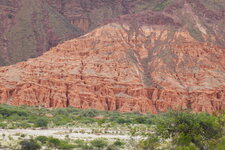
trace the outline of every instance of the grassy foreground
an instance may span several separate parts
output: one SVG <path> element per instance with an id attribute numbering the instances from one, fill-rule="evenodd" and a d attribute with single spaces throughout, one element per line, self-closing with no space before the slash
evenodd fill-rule
<path id="1" fill-rule="evenodd" d="M 0 150 L 1 147 L 12 149 L 30 150 L 43 149 L 70 149 L 93 150 L 97 149 L 116 150 L 122 149 L 147 150 L 157 150 L 155 149 L 165 150 L 224 150 L 225 144 L 225 114 L 212 116 L 206 113 L 193 114 L 187 111 L 181 112 L 169 111 L 169 112 L 156 115 L 148 114 L 130 113 L 108 112 L 93 110 L 83 110 L 75 108 L 67 108 L 49 109 L 38 107 L 34 107 L 20 106 L 20 107 L 4 105 L 0 105 L 0 128 L 4 130 L 11 129 L 32 129 L 32 130 L 53 128 L 64 128 L 80 134 L 98 135 L 100 137 L 88 139 L 70 138 L 68 134 L 63 138 L 58 138 L 50 136 L 29 136 L 18 133 L 14 136 L 2 134 L 0 132 Z M 129 140 L 116 138 L 112 139 L 100 138 L 104 135 L 120 135 L 129 136 Z M 10 141 L 15 144 L 7 143 L 7 144 L 3 141 Z M 73 131 L 73 129 L 77 129 L 78 127 L 80 130 Z"/>

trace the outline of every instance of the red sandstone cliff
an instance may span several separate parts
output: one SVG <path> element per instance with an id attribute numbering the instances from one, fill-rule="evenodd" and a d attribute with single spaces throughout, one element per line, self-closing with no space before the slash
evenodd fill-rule
<path id="1" fill-rule="evenodd" d="M 115 18 L 117 20 L 127 21 L 120 15 L 132 14 L 131 18 L 138 13 L 144 11 L 153 10 L 161 14 L 154 18 L 142 20 L 143 16 L 138 20 L 138 23 L 152 22 L 159 25 L 171 23 L 171 19 L 164 17 L 164 15 L 172 17 L 172 19 L 178 21 L 175 26 L 184 25 L 182 26 L 187 26 L 187 30 L 198 40 L 202 40 L 201 32 L 210 33 L 216 40 L 216 45 L 221 45 L 225 46 L 225 28 L 224 24 L 225 16 L 225 4 L 223 0 L 218 1 L 202 0 L 131 0 L 0 0 L 0 66 L 13 64 L 31 58 L 39 56 L 50 48 L 65 40 L 73 38 L 85 33 L 110 22 L 114 22 Z M 210 38 L 209 41 L 213 41 Z"/>
<path id="2" fill-rule="evenodd" d="M 200 42 L 196 40 L 187 32 L 181 28 L 176 31 L 169 30 L 170 25 L 165 26 L 157 25 L 148 25 L 140 26 L 134 31 L 132 25 L 116 23 L 112 23 L 97 29 L 90 33 L 82 37 L 65 42 L 47 52 L 41 57 L 33 59 L 10 66 L 0 68 L 0 102 L 15 105 L 42 105 L 46 107 L 63 107 L 72 106 L 85 109 L 88 108 L 94 108 L 102 110 L 135 111 L 155 113 L 169 109 L 184 109 L 189 108 L 196 112 L 206 111 L 211 113 L 225 109 L 225 49 L 209 42 Z"/>

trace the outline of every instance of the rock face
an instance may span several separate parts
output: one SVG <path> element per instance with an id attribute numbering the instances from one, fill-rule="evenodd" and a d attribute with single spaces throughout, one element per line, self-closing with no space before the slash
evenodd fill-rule
<path id="1" fill-rule="evenodd" d="M 189 31 L 200 40 L 199 33 L 200 28 L 204 33 L 205 29 L 198 25 L 207 25 L 208 31 L 212 32 L 216 35 L 217 41 L 224 38 L 224 25 L 221 21 L 224 16 L 225 3 L 221 0 L 216 1 L 204 0 L 165 0 L 161 1 L 151 0 L 0 0 L 0 7 L 0 66 L 13 64 L 31 58 L 39 56 L 50 48 L 65 40 L 73 38 L 88 32 L 102 25 L 110 22 L 114 22 L 114 19 L 118 19 L 121 15 L 134 14 L 144 11 L 151 10 L 162 12 L 162 11 L 166 14 L 174 16 L 174 14 L 179 15 L 172 19 L 184 17 L 181 22 L 189 26 Z M 192 25 L 187 22 L 193 22 L 193 19 L 198 22 L 200 21 L 200 24 L 195 24 L 199 27 L 197 30 L 193 30 Z M 184 3 L 189 4 L 189 8 L 185 6 Z M 220 41 L 220 44 L 224 44 L 224 41 Z M 198 16 L 193 18 L 192 16 Z M 190 19 L 186 19 L 187 16 Z M 155 22 L 157 20 L 151 20 Z"/>
<path id="2" fill-rule="evenodd" d="M 32 106 L 41 105 L 47 107 L 66 107 L 71 106 L 84 109 L 91 108 L 103 110 L 115 110 L 125 112 L 134 111 L 156 113 L 165 111 L 169 109 L 192 109 L 193 112 L 205 112 L 213 113 L 219 111 L 225 110 L 225 38 L 224 13 L 223 9 L 211 10 L 197 1 L 186 0 L 174 3 L 165 8 L 164 11 L 151 11 L 147 10 L 139 13 L 125 15 L 111 20 L 109 24 L 98 28 L 87 34 L 78 38 L 63 43 L 53 48 L 42 56 L 9 66 L 0 68 L 0 103 L 16 105 L 27 105 Z M 202 11 L 195 11 L 195 7 L 201 8 Z M 163 3 L 154 8 L 161 9 Z"/>
<path id="3" fill-rule="evenodd" d="M 211 113 L 225 109 L 225 69 L 224 48 L 205 42 L 199 42 L 192 38 L 188 32 L 179 30 L 173 32 L 169 30 L 167 26 L 163 27 L 158 25 L 144 26 L 139 27 L 137 32 L 133 32 L 132 27 L 126 24 L 112 23 L 97 29 L 86 35 L 76 39 L 65 42 L 52 49 L 41 57 L 33 59 L 0 69 L 0 97 L 1 103 L 17 105 L 42 105 L 46 107 L 65 107 L 72 106 L 85 109 L 88 108 L 94 108 L 102 110 L 116 110 L 124 112 L 135 111 L 156 113 L 170 109 L 184 109 L 189 108 L 196 112 L 206 111 Z"/>
<path id="4" fill-rule="evenodd" d="M 80 35 L 80 31 L 72 25 L 71 25 L 69 21 L 44 1 L 42 0 L 1 0 L 0 3 L 0 61 L 0 65 L 7 65 L 26 60 L 28 58 L 40 56 L 43 52 L 49 49 L 50 47 L 55 46 L 60 42 L 66 40 L 76 37 Z"/>
<path id="5" fill-rule="evenodd" d="M 119 16 L 132 13 L 136 13 L 143 10 L 152 9 L 160 2 L 155 1 L 139 0 L 48 0 L 46 1 L 68 19 L 71 23 L 80 28 L 84 31 L 86 32 L 91 30 L 101 25 L 106 23 L 110 20 Z"/>
<path id="6" fill-rule="evenodd" d="M 221 0 L 216 1 L 204 0 L 164 0 L 160 1 L 152 0 L 45 0 L 60 13 L 66 17 L 70 22 L 81 29 L 85 32 L 89 31 L 97 27 L 107 23 L 111 20 L 121 16 L 121 15 L 134 14 L 138 13 L 142 11 L 152 10 L 157 11 L 164 11 L 169 14 L 178 13 L 185 13 L 183 12 L 185 5 L 185 3 L 190 5 L 193 10 L 188 10 L 189 12 L 188 16 L 190 16 L 192 11 L 201 19 L 199 20 L 205 20 L 208 22 L 215 23 L 214 21 L 220 20 L 222 16 L 224 16 L 225 3 Z M 186 24 L 187 22 L 190 20 L 186 20 Z M 179 15 L 184 15 L 182 14 L 176 14 Z"/>

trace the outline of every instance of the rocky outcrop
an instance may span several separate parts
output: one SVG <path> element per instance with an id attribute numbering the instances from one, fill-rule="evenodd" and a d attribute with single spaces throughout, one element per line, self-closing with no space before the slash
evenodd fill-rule
<path id="1" fill-rule="evenodd" d="M 26 60 L 26 59 L 39 56 L 50 48 L 57 45 L 60 42 L 79 36 L 81 33 L 79 29 L 70 24 L 68 20 L 58 12 L 55 10 L 43 0 L 1 0 L 0 3 L 0 55 L 0 66 L 7 65 Z"/>
<path id="2" fill-rule="evenodd" d="M 0 66 L 13 64 L 24 60 L 42 55 L 45 51 L 63 41 L 79 36 L 105 24 L 117 21 L 127 23 L 127 20 L 132 20 L 133 17 L 139 18 L 132 22 L 132 24 L 143 25 L 147 23 L 148 25 L 152 24 L 165 25 L 176 23 L 174 27 L 186 26 L 191 35 L 201 42 L 203 38 L 202 33 L 206 35 L 210 34 L 208 41 L 216 41 L 216 45 L 224 46 L 225 32 L 224 22 L 225 18 L 225 5 L 223 1 L 188 0 L 166 0 L 162 1 L 138 0 L 1 0 L 0 5 Z M 153 14 L 149 13 L 146 15 L 145 11 L 148 11 L 153 10 Z M 152 14 L 156 17 L 151 17 Z"/>
<path id="3" fill-rule="evenodd" d="M 225 17 L 225 5 L 223 1 L 216 1 L 194 0 L 172 0 L 174 1 L 167 0 L 161 1 L 139 0 L 81 0 L 46 0 L 50 5 L 63 15 L 73 24 L 81 29 L 86 32 L 91 30 L 97 27 L 107 23 L 123 15 L 131 14 L 135 14 L 143 11 L 152 10 L 159 12 L 164 11 L 165 14 L 174 15 L 174 14 L 179 15 L 183 15 L 188 18 L 191 15 L 196 15 L 203 21 L 207 23 L 216 24 L 220 21 Z M 183 9 L 187 6 L 185 5 L 189 5 L 192 10 Z M 184 10 L 187 10 L 188 14 L 184 14 Z M 192 12 L 193 10 L 194 14 L 190 14 Z M 185 21 L 190 21 L 189 19 Z"/>
<path id="4" fill-rule="evenodd" d="M 127 112 L 134 111 L 156 113 L 172 109 L 185 109 L 189 108 L 196 112 L 206 111 L 212 113 L 225 109 L 225 62 L 224 54 L 225 48 L 216 45 L 212 42 L 200 42 L 192 37 L 185 27 L 180 26 L 176 31 L 170 29 L 174 25 L 171 21 L 171 24 L 165 25 L 147 25 L 139 26 L 135 31 L 132 24 L 126 23 L 112 23 L 97 29 L 82 37 L 65 42 L 46 52 L 43 56 L 10 66 L 0 68 L 0 103 L 5 103 L 15 105 L 27 105 L 32 106 L 41 105 L 47 107 L 66 107 L 71 106 L 84 109 L 91 108 L 102 110 L 115 110 L 123 112 Z"/>

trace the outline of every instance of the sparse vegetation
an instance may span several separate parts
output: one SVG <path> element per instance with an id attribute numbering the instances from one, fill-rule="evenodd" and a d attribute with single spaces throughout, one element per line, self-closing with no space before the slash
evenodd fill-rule
<path id="1" fill-rule="evenodd" d="M 41 146 L 37 143 L 38 142 L 32 139 L 28 140 L 24 140 L 20 142 L 21 148 L 21 150 L 37 150 L 41 149 Z"/>
<path id="2" fill-rule="evenodd" d="M 95 139 L 91 141 L 91 145 L 97 149 L 99 149 L 99 150 L 104 148 L 108 146 L 108 144 L 107 140 L 102 138 L 97 138 L 99 139 Z"/>
<path id="3" fill-rule="evenodd" d="M 159 146 L 159 139 L 161 143 L 166 143 L 165 140 L 171 140 L 170 145 L 167 146 L 167 149 L 177 149 L 181 150 L 182 149 L 192 150 L 198 149 L 203 150 L 214 149 L 215 147 L 219 147 L 225 142 L 223 142 L 225 134 L 224 133 L 224 125 L 219 121 L 221 117 L 213 116 L 206 113 L 193 114 L 187 111 L 181 112 L 169 111 L 171 112 L 164 113 L 156 117 L 154 122 L 155 124 L 155 132 L 147 136 L 147 139 L 141 141 L 139 146 L 143 149 L 154 149 Z"/>
<path id="4" fill-rule="evenodd" d="M 7 146 L 16 147 L 16 142 L 17 144 L 25 150 L 30 148 L 35 149 L 40 149 L 40 145 L 52 149 L 70 149 L 93 150 L 105 149 L 106 150 L 134 149 L 147 150 L 163 149 L 180 150 L 215 150 L 223 150 L 225 143 L 224 141 L 225 115 L 223 114 L 213 116 L 206 113 L 193 114 L 187 111 L 182 112 L 178 111 L 169 111 L 169 112 L 156 115 L 148 114 L 130 113 L 108 112 L 93 110 L 84 110 L 73 108 L 69 108 L 47 109 L 39 107 L 32 107 L 22 106 L 18 107 L 5 105 L 0 105 L 0 128 L 4 129 L 30 128 L 31 131 L 34 128 L 42 128 L 38 130 L 42 130 L 47 127 L 54 128 L 70 128 L 64 133 L 58 133 L 63 134 L 60 139 L 55 137 L 47 136 L 28 136 L 18 132 L 14 135 L 0 135 L 0 139 L 11 141 L 15 144 L 7 144 Z M 69 135 L 74 133 L 96 135 L 126 135 L 131 140 L 98 138 L 88 139 L 74 139 Z M 76 129 L 82 127 L 78 130 Z"/>
<path id="5" fill-rule="evenodd" d="M 50 110 L 45 108 L 33 107 L 22 106 L 18 107 L 5 105 L 0 105 L 0 127 L 5 128 L 28 128 L 35 127 L 33 128 L 40 127 L 45 128 L 49 126 L 54 127 L 61 126 L 65 126 L 67 125 L 72 126 L 75 124 L 83 124 L 87 125 L 88 124 L 93 125 L 93 123 L 99 125 L 104 124 L 108 124 L 109 126 L 113 126 L 117 124 L 121 125 L 125 124 L 129 125 L 130 124 L 141 124 L 150 125 L 154 116 L 150 114 L 145 114 L 145 115 L 137 113 L 125 113 L 111 112 L 107 112 L 95 110 L 84 110 L 73 108 L 62 108 Z"/>

